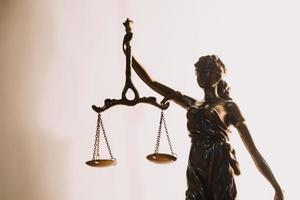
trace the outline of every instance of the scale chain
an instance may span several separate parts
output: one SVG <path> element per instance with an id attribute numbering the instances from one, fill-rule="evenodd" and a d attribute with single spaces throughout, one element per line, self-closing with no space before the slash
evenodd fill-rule
<path id="1" fill-rule="evenodd" d="M 161 114 L 159 125 L 159 129 L 158 132 L 157 139 L 155 147 L 154 153 L 157 154 L 159 150 L 160 141 L 161 135 L 162 122 L 163 118 L 163 111 L 162 109 Z"/>
<path id="2" fill-rule="evenodd" d="M 162 110 L 161 116 L 162 114 L 162 121 L 164 125 L 165 130 L 168 142 L 170 149 L 172 155 L 174 155 L 173 149 L 171 143 L 171 142 L 168 131 L 166 123 L 165 118 L 163 111 Z"/>
<path id="3" fill-rule="evenodd" d="M 107 137 L 104 127 L 103 122 L 101 118 L 101 114 L 99 112 L 98 117 L 99 115 L 99 123 L 103 133 L 107 148 L 108 148 L 109 156 L 110 154 L 111 159 L 115 159 L 113 156 L 109 143 Z M 99 144 L 98 147 L 99 149 Z"/>
<path id="4" fill-rule="evenodd" d="M 96 130 L 95 140 L 93 154 L 93 160 L 97 160 L 100 159 L 99 149 L 100 139 L 100 121 L 101 117 L 98 113 L 98 116 Z"/>
<path id="5" fill-rule="evenodd" d="M 164 125 L 164 130 L 165 128 L 166 135 L 168 142 L 171 153 L 173 155 L 175 154 L 173 150 L 171 142 L 168 131 L 166 123 L 164 113 L 162 109 L 161 114 L 159 125 L 159 128 L 157 138 L 155 149 L 154 153 L 157 154 L 159 152 L 159 148 L 161 136 L 162 125 Z"/>

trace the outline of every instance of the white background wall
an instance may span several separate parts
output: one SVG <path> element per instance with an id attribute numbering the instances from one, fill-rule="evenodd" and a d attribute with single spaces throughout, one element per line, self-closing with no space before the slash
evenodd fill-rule
<path id="1" fill-rule="evenodd" d="M 146 67 L 153 78 L 175 89 L 199 99 L 203 98 L 203 94 L 196 84 L 193 65 L 201 55 L 214 54 L 219 55 L 228 68 L 227 80 L 232 88 L 232 96 L 239 105 L 247 121 L 254 139 L 260 151 L 268 162 L 285 191 L 287 200 L 296 200 L 299 178 L 299 106 L 299 48 L 300 44 L 299 3 L 293 0 L 281 1 L 239 1 L 235 0 L 217 1 L 185 1 L 89 0 L 1 0 L 0 5 L 0 97 L 1 114 L 0 125 L 1 129 L 0 152 L 0 200 L 22 200 L 81 200 L 85 199 L 130 200 L 141 199 L 145 200 L 162 199 L 183 200 L 186 187 L 185 171 L 190 143 L 187 133 L 185 111 L 173 103 L 166 113 L 167 121 L 173 144 L 178 155 L 178 161 L 171 165 L 158 166 L 148 162 L 144 157 L 153 151 L 159 118 L 159 109 L 142 104 L 135 107 L 115 107 L 103 114 L 103 118 L 114 154 L 119 164 L 112 168 L 94 169 L 83 164 L 91 158 L 97 115 L 91 108 L 92 104 L 102 105 L 105 98 L 119 98 L 124 84 L 125 76 L 125 60 L 121 48 L 124 31 L 122 23 L 128 17 L 134 20 L 132 48 L 135 55 Z M 232 138 L 242 170 L 242 175 L 236 178 L 239 200 L 264 199 L 272 199 L 274 194 L 270 185 L 256 169 L 235 130 L 233 130 Z M 133 73 L 132 78 L 141 95 L 153 95 L 161 98 L 148 88 Z"/>

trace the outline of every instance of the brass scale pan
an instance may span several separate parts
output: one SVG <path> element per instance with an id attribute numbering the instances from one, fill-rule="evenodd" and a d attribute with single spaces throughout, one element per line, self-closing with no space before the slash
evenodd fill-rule
<path id="1" fill-rule="evenodd" d="M 176 158 L 175 154 L 173 155 L 162 153 L 153 153 L 155 154 L 151 154 L 146 157 L 148 160 L 154 163 L 159 164 L 167 164 L 173 162 L 177 160 L 177 156 Z"/>
<path id="2" fill-rule="evenodd" d="M 110 166 L 118 164 L 117 163 L 116 159 L 99 159 L 95 160 L 91 160 L 86 162 L 86 164 L 92 167 L 106 167 Z"/>

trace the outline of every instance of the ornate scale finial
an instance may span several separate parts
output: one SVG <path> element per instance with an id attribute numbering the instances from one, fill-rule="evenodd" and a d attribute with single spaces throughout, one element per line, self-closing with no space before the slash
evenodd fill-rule
<path id="1" fill-rule="evenodd" d="M 126 33 L 131 32 L 132 28 L 132 25 L 133 21 L 128 18 L 127 18 L 125 22 L 122 24 L 124 25 L 126 29 L 125 28 L 126 32 Z"/>

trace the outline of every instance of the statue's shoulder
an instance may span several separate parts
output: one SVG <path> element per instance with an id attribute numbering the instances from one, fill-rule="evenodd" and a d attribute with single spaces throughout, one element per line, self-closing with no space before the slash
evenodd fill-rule
<path id="1" fill-rule="evenodd" d="M 203 104 L 204 106 L 205 100 L 197 100 L 194 102 L 194 106 L 197 107 L 201 107 Z"/>
<path id="2" fill-rule="evenodd" d="M 227 113 L 230 120 L 229 120 L 232 125 L 236 125 L 237 123 L 242 122 L 245 120 L 238 106 L 234 101 L 230 100 L 226 100 L 226 102 L 224 104 L 224 108 L 225 108 Z"/>
<path id="3" fill-rule="evenodd" d="M 223 104 L 226 109 L 234 111 L 233 110 L 239 109 L 238 106 L 234 101 L 230 100 L 224 100 Z"/>

